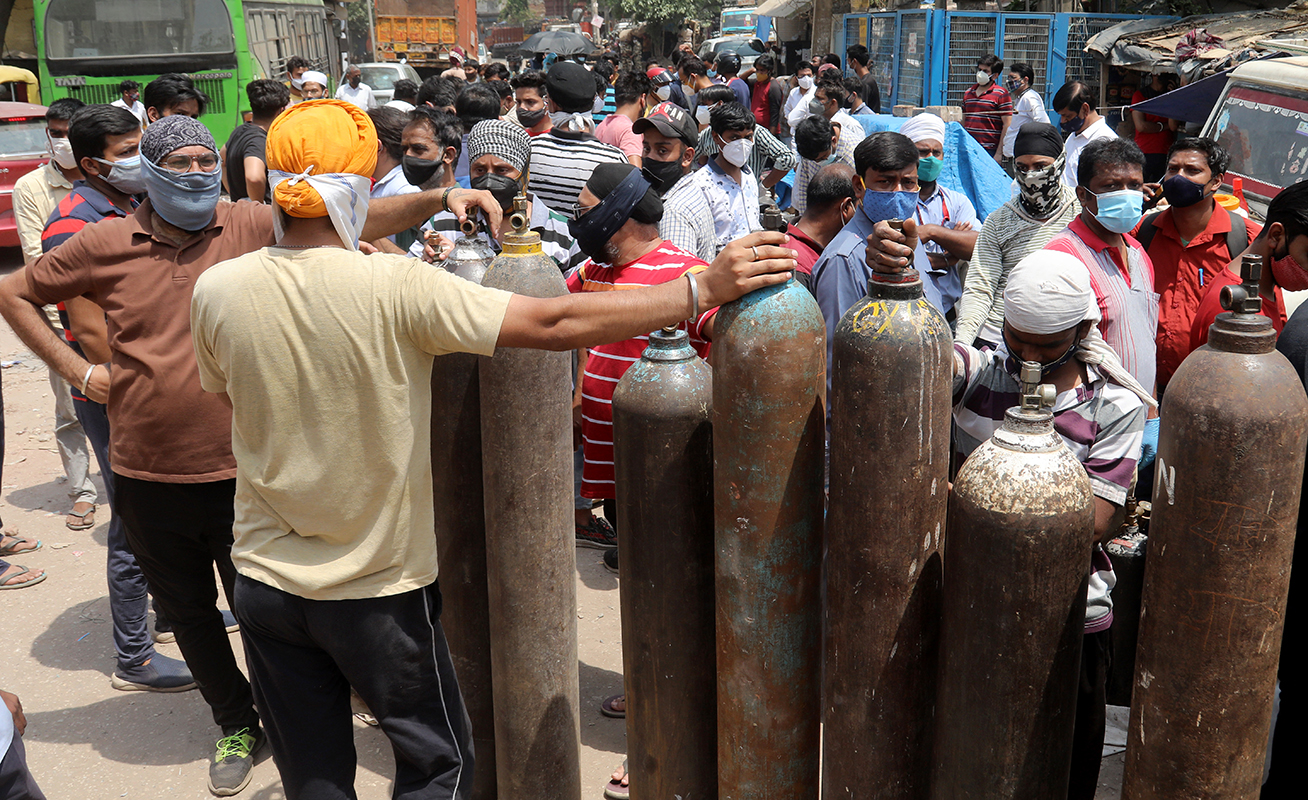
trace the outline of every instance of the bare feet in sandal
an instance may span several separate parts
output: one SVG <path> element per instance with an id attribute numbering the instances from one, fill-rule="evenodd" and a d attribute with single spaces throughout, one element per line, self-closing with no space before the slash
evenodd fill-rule
<path id="1" fill-rule="evenodd" d="M 627 762 L 625 758 L 621 765 L 615 769 L 611 776 L 610 782 L 606 785 L 603 796 L 609 800 L 629 800 L 630 795 L 629 774 L 627 767 Z"/>
<path id="2" fill-rule="evenodd" d="M 32 540 L 19 536 L 17 530 L 0 533 L 0 556 L 21 555 L 37 551 L 43 546 L 39 540 Z"/>
<path id="3" fill-rule="evenodd" d="M 66 527 L 71 530 L 78 531 L 90 529 L 95 526 L 95 518 L 96 504 L 84 501 L 79 501 L 74 504 L 73 508 L 66 517 Z"/>
<path id="4" fill-rule="evenodd" d="M 0 561 L 0 589 L 15 589 L 24 588 L 41 582 L 47 577 L 44 569 L 34 571 L 22 566 Z"/>

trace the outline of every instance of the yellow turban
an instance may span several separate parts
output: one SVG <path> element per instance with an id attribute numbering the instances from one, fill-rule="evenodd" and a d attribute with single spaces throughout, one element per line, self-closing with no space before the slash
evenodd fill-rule
<path id="1" fill-rule="evenodd" d="M 309 175 L 320 176 L 335 173 L 349 173 L 371 178 L 376 166 L 378 139 L 374 126 L 365 111 L 353 104 L 332 99 L 304 101 L 279 115 L 269 128 L 266 145 L 267 168 L 297 175 L 309 170 Z M 290 216 L 300 218 L 328 216 L 327 207 L 318 191 L 307 182 L 286 180 L 276 184 L 273 193 L 274 202 Z"/>

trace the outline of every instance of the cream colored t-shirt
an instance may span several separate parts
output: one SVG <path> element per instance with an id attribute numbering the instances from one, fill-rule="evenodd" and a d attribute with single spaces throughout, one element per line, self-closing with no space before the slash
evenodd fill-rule
<path id="1" fill-rule="evenodd" d="M 331 247 L 302 251 L 271 247 L 224 262 L 206 271 L 196 283 L 190 319 L 202 386 L 209 392 L 228 392 L 233 406 L 232 440 L 237 466 L 233 560 L 241 574 L 299 596 L 316 600 L 358 599 L 398 594 L 429 585 L 437 576 L 430 452 L 430 380 L 433 356 L 458 351 L 492 355 L 511 294 L 473 284 L 420 260 L 390 255 L 363 255 Z"/>

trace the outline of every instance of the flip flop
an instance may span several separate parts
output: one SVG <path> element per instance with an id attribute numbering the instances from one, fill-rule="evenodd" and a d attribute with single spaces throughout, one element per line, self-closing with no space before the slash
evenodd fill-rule
<path id="1" fill-rule="evenodd" d="M 623 786 L 620 780 L 613 780 L 611 779 L 606 786 L 603 793 L 604 797 L 610 800 L 629 800 L 630 796 L 630 786 Z M 627 759 L 624 758 L 623 765 L 624 774 L 629 777 L 629 773 L 627 769 Z"/>
<path id="2" fill-rule="evenodd" d="M 91 508 L 80 514 L 74 510 L 70 510 L 67 515 L 66 522 L 66 526 L 69 530 L 76 531 L 87 530 L 95 527 L 94 515 L 97 509 L 96 504 L 91 504 Z M 69 521 L 74 518 L 81 520 L 81 522 L 75 523 Z M 92 518 L 88 523 L 87 519 L 88 517 Z"/>
<path id="3" fill-rule="evenodd" d="M 0 583 L 0 590 L 15 589 L 19 589 L 33 586 L 42 582 L 48 577 L 48 573 L 42 573 L 40 576 L 34 579 L 15 584 L 9 583 Z M 29 568 L 14 564 L 7 565 L 15 567 L 21 571 L 9 575 L 3 579 L 7 581 L 32 572 Z"/>
<path id="4" fill-rule="evenodd" d="M 31 548 L 21 550 L 17 548 L 19 544 L 28 543 L 32 541 L 24 537 L 13 534 L 3 534 L 0 538 L 1 542 L 4 536 L 15 540 L 7 546 L 0 546 L 0 557 L 24 555 L 42 549 L 42 541 L 36 540 L 36 546 Z"/>
<path id="5" fill-rule="evenodd" d="M 621 700 L 625 700 L 625 693 L 612 696 L 605 699 L 601 704 L 599 708 L 602 715 L 610 718 L 625 719 L 625 709 L 619 710 L 614 707 L 615 701 Z"/>

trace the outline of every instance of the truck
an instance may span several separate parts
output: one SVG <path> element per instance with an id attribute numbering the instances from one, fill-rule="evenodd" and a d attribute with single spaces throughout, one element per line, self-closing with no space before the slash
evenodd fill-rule
<path id="1" fill-rule="evenodd" d="M 724 4 L 721 13 L 718 36 L 723 37 L 737 35 L 754 35 L 756 31 L 758 22 L 757 7 L 753 5 L 736 7 L 728 7 Z"/>
<path id="2" fill-rule="evenodd" d="M 443 68 L 449 65 L 448 56 L 450 49 L 460 44 L 466 52 L 476 54 L 477 48 L 475 0 L 376 0 L 376 57 L 378 61 L 404 61 L 417 68 Z"/>
<path id="3" fill-rule="evenodd" d="M 526 33 L 522 24 L 513 24 L 503 23 L 494 25 L 487 33 L 485 43 L 492 55 L 498 57 L 504 57 L 517 50 L 526 38 Z"/>

